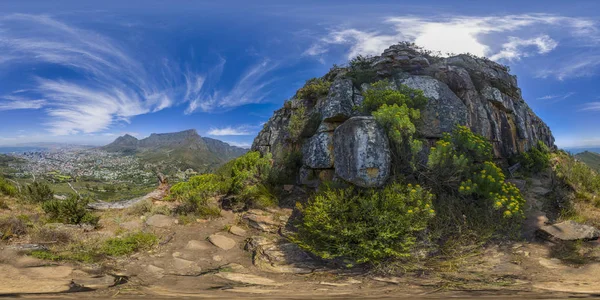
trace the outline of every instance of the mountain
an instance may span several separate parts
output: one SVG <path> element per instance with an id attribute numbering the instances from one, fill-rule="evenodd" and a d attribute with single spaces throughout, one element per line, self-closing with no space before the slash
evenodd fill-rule
<path id="1" fill-rule="evenodd" d="M 157 164 L 161 172 L 169 174 L 180 170 L 193 169 L 198 172 L 202 172 L 209 171 L 234 158 L 244 154 L 248 150 L 238 147 L 236 147 L 215 139 L 201 137 L 194 129 L 172 133 L 153 133 L 148 137 L 140 140 L 132 136 L 127 134 L 118 138 L 113 142 L 100 149 L 110 152 L 119 152 L 126 155 L 136 155 L 145 163 Z"/>
<path id="2" fill-rule="evenodd" d="M 387 181 L 391 174 L 390 146 L 384 131 L 370 115 L 354 108 L 363 105 L 364 92 L 372 88 L 371 83 L 383 80 L 387 81 L 390 89 L 402 89 L 406 87 L 422 91 L 428 102 L 420 112 L 420 126 L 416 127 L 417 136 L 431 145 L 458 125 L 463 125 L 490 141 L 496 158 L 505 160 L 527 150 L 541 142 L 551 148 L 555 148 L 553 136 L 548 126 L 532 111 L 523 98 L 515 76 L 510 73 L 507 67 L 487 59 L 465 54 L 448 57 L 435 56 L 410 44 L 400 43 L 389 47 L 380 56 L 357 58 L 346 67 L 334 67 L 323 77 L 309 81 L 280 109 L 276 111 L 255 139 L 251 149 L 265 153 L 272 152 L 275 165 L 285 165 L 287 160 L 285 155 L 301 149 L 302 165 L 297 172 L 300 182 L 311 184 L 315 181 L 341 178 L 351 183 L 365 187 L 380 186 Z"/>
<path id="3" fill-rule="evenodd" d="M 599 172 L 600 172 L 600 154 L 595 152 L 585 151 L 574 155 L 576 156 L 574 157 L 583 162 L 593 169 Z"/>

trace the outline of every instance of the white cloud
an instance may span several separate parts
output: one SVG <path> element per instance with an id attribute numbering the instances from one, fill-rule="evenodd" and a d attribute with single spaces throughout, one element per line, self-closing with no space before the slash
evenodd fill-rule
<path id="1" fill-rule="evenodd" d="M 223 90 L 206 88 L 202 88 L 189 99 L 189 105 L 186 111 L 186 115 L 199 110 L 205 112 L 211 112 L 221 109 L 227 109 L 253 103 L 259 103 L 270 93 L 267 89 L 276 79 L 267 79 L 267 75 L 272 71 L 278 67 L 278 64 L 269 60 L 265 60 L 252 66 L 239 78 L 234 86 L 228 90 Z M 213 77 L 219 77 L 225 62 L 223 59 L 222 64 L 209 73 Z"/>
<path id="2" fill-rule="evenodd" d="M 544 68 L 538 71 L 536 75 L 541 78 L 554 77 L 560 80 L 564 80 L 568 78 L 576 78 L 590 76 L 596 73 L 596 69 L 600 66 L 600 52 L 594 52 L 590 52 L 575 54 L 571 54 L 566 57 L 559 58 L 551 67 Z"/>
<path id="3" fill-rule="evenodd" d="M 46 101 L 41 99 L 29 99 L 21 97 L 9 95 L 5 95 L 7 96 L 0 97 L 0 99 L 5 101 L 0 101 L 0 111 L 12 110 L 27 109 L 39 109 L 43 107 L 46 103 Z"/>
<path id="4" fill-rule="evenodd" d="M 542 35 L 537 37 L 529 39 L 523 39 L 516 37 L 509 37 L 509 42 L 503 44 L 501 51 L 491 56 L 490 59 L 494 60 L 498 60 L 505 59 L 511 61 L 515 60 L 519 60 L 523 57 L 526 57 L 532 55 L 526 49 L 527 47 L 536 46 L 538 54 L 544 54 L 550 52 L 558 46 L 558 43 L 547 35 Z"/>
<path id="5" fill-rule="evenodd" d="M 568 92 L 568 93 L 561 95 L 547 95 L 540 97 L 537 98 L 537 100 L 555 100 L 551 102 L 554 102 L 566 99 L 576 94 L 575 92 Z"/>
<path id="6" fill-rule="evenodd" d="M 217 136 L 232 136 L 251 135 L 255 133 L 254 131 L 251 131 L 252 127 L 245 125 L 241 126 L 235 128 L 230 126 L 222 128 L 211 128 L 207 133 L 208 135 Z"/>
<path id="7" fill-rule="evenodd" d="M 600 102 L 589 102 L 588 104 L 587 102 L 581 110 L 584 111 L 600 111 Z"/>
<path id="8" fill-rule="evenodd" d="M 241 142 L 237 142 L 225 141 L 225 143 L 229 144 L 229 145 L 238 147 L 242 148 L 247 149 L 251 148 L 251 144 L 249 143 Z"/>
<path id="9" fill-rule="evenodd" d="M 331 30 L 303 53 L 319 57 L 325 53 L 333 46 L 342 46 L 348 48 L 347 57 L 352 58 L 358 55 L 378 55 L 390 45 L 402 41 L 410 41 L 429 50 L 439 52 L 443 55 L 457 53 L 470 53 L 480 56 L 487 56 L 497 60 L 511 61 L 536 54 L 546 54 L 558 47 L 558 42 L 547 33 L 551 31 L 576 39 L 582 44 L 592 44 L 600 42 L 600 36 L 595 21 L 579 18 L 575 18 L 544 14 L 524 14 L 520 15 L 492 16 L 455 16 L 445 17 L 441 16 L 427 17 L 405 16 L 388 18 L 382 23 L 376 25 L 378 29 L 368 29 L 348 28 Z M 576 71 L 563 70 L 557 77 L 561 76 L 565 77 Z"/>

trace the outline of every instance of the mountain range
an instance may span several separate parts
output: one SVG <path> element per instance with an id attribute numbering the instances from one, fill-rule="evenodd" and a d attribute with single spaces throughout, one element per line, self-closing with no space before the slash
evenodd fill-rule
<path id="1" fill-rule="evenodd" d="M 128 134 L 117 138 L 114 142 L 100 148 L 109 152 L 117 152 L 127 155 L 136 155 L 145 163 L 150 163 L 158 166 L 161 172 L 168 174 L 181 170 L 192 169 L 198 172 L 205 172 L 210 171 L 232 159 L 242 155 L 248 151 L 240 147 L 232 146 L 219 140 L 200 136 L 194 129 L 171 133 L 153 133 L 149 137 L 142 139 L 138 139 Z"/>

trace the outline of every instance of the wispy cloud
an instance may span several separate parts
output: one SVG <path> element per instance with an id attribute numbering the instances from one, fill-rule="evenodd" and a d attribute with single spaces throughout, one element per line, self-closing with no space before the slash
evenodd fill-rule
<path id="1" fill-rule="evenodd" d="M 230 89 L 216 88 L 223 72 L 226 61 L 223 57 L 210 69 L 203 71 L 176 62 L 167 56 L 161 57 L 161 49 L 153 49 L 154 57 L 145 60 L 144 54 L 147 50 L 123 40 L 115 40 L 98 32 L 76 27 L 48 16 L 38 15 L 12 14 L 0 17 L 0 68 L 20 66 L 35 66 L 39 64 L 50 64 L 78 75 L 66 78 L 49 77 L 32 74 L 32 85 L 21 91 L 15 91 L 4 96 L 0 95 L 0 110 L 23 109 L 44 109 L 48 120 L 45 125 L 52 134 L 63 135 L 106 131 L 119 122 L 129 122 L 135 116 L 156 112 L 183 103 L 187 103 L 186 113 L 197 111 L 213 112 L 246 104 L 260 102 L 270 93 L 266 88 L 273 82 L 265 76 L 278 65 L 266 59 L 246 70 L 242 69 L 239 79 Z"/>
<path id="2" fill-rule="evenodd" d="M 250 125 L 242 125 L 235 127 L 229 126 L 221 128 L 211 128 L 207 133 L 208 135 L 217 136 L 233 136 L 254 135 L 261 128 L 262 124 L 258 126 Z"/>
<path id="3" fill-rule="evenodd" d="M 346 57 L 350 58 L 360 55 L 378 55 L 389 45 L 402 41 L 410 41 L 429 50 L 440 52 L 443 55 L 457 53 L 470 53 L 480 56 L 487 56 L 495 60 L 514 61 L 534 55 L 548 54 L 558 47 L 558 41 L 545 32 L 551 32 L 563 37 L 576 39 L 580 45 L 590 46 L 600 42 L 600 36 L 595 21 L 583 18 L 576 18 L 545 14 L 523 14 L 521 15 L 491 16 L 437 16 L 429 17 L 409 16 L 391 17 L 372 28 L 339 28 L 331 30 L 321 37 L 305 51 L 304 55 L 320 57 L 329 51 L 332 47 L 339 46 L 348 48 Z M 569 76 L 575 72 L 567 69 L 556 74 L 557 78 Z"/>
<path id="4" fill-rule="evenodd" d="M 581 110 L 582 111 L 600 111 L 600 102 L 588 102 L 590 103 L 586 103 Z"/>
<path id="5" fill-rule="evenodd" d="M 541 97 L 535 98 L 538 100 L 555 100 L 549 102 L 554 102 L 566 99 L 576 94 L 575 92 L 567 92 L 569 93 L 558 95 L 546 95 Z"/>
<path id="6" fill-rule="evenodd" d="M 233 87 L 229 90 L 217 89 L 209 87 L 199 89 L 189 100 L 189 105 L 185 112 L 189 114 L 199 110 L 205 112 L 209 112 L 221 109 L 228 109 L 239 106 L 254 103 L 259 103 L 270 94 L 268 88 L 276 79 L 274 78 L 267 78 L 268 74 L 278 67 L 278 64 L 269 60 L 263 60 L 263 61 L 250 67 L 244 74 L 242 74 Z M 210 72 L 212 77 L 216 77 L 220 76 L 223 66 L 221 66 Z M 225 61 L 221 61 L 224 66 Z"/>
<path id="7" fill-rule="evenodd" d="M 18 96 L 8 95 L 0 97 L 0 104 L 0 111 L 12 110 L 27 109 L 40 109 L 46 104 L 46 100 L 36 99 L 30 99 Z"/>

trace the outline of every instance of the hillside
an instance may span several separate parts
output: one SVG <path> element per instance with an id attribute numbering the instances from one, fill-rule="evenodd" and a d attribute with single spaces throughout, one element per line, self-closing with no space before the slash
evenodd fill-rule
<path id="1" fill-rule="evenodd" d="M 201 137 L 195 130 L 187 130 L 185 131 L 170 133 L 153 133 L 148 137 L 140 140 L 130 135 L 125 135 L 118 138 L 112 143 L 101 148 L 106 151 L 113 152 L 119 152 L 125 155 L 135 155 L 141 158 L 143 162 L 157 165 L 160 171 L 168 174 L 181 170 L 192 169 L 198 172 L 202 172 L 209 171 L 233 158 L 243 155 L 247 150 L 239 147 L 236 147 L 215 139 Z"/>
<path id="2" fill-rule="evenodd" d="M 600 172 L 600 154 L 598 153 L 588 151 L 584 151 L 575 155 L 576 156 L 574 157 L 583 162 L 593 169 L 599 172 Z"/>

